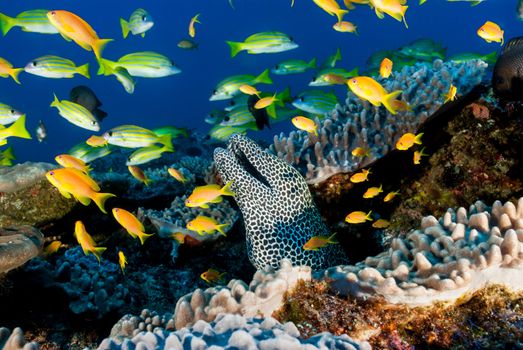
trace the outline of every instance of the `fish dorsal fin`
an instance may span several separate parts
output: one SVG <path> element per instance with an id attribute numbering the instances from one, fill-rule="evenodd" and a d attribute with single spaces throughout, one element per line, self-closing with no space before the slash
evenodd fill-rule
<path id="1" fill-rule="evenodd" d="M 518 37 L 510 40 L 505 46 L 502 51 L 502 54 L 504 54 L 508 52 L 514 48 L 519 47 L 522 45 L 523 45 L 523 37 Z"/>

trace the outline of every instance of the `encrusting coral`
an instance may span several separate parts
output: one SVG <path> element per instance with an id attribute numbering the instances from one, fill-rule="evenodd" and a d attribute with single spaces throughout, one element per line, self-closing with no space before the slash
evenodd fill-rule
<path id="1" fill-rule="evenodd" d="M 303 250 L 304 244 L 314 236 L 331 235 L 324 223 L 313 201 L 306 183 L 298 171 L 274 155 L 262 149 L 253 141 L 242 135 L 235 135 L 230 138 L 227 150 L 219 148 L 215 150 L 214 157 L 217 168 L 224 182 L 232 181 L 232 189 L 243 216 L 246 230 L 247 249 L 250 261 L 258 270 L 268 266 L 277 267 L 281 259 L 288 258 L 294 265 L 307 265 L 317 270 L 348 261 L 340 245 L 331 245 L 320 250 Z"/>

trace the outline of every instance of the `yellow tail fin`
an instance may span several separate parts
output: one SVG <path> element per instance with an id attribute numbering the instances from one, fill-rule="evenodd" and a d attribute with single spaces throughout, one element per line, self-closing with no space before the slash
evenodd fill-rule
<path id="1" fill-rule="evenodd" d="M 396 98 L 398 96 L 402 93 L 402 90 L 396 90 L 391 93 L 384 96 L 381 102 L 389 112 L 394 115 L 398 111 L 394 108 L 394 104 L 392 103 Z"/>
<path id="2" fill-rule="evenodd" d="M 18 120 L 9 127 L 7 129 L 3 130 L 3 133 L 10 136 L 28 139 L 32 139 L 25 126 L 26 115 L 22 115 Z"/>
<path id="3" fill-rule="evenodd" d="M 107 199 L 112 197 L 116 197 L 116 195 L 109 193 L 102 193 L 94 192 L 92 199 L 104 214 L 107 214 L 107 211 L 106 211 L 104 206 Z"/>
<path id="4" fill-rule="evenodd" d="M 230 189 L 233 183 L 232 179 L 231 181 L 227 182 L 227 184 L 220 190 L 221 194 L 221 195 L 230 196 L 235 196 L 235 193 Z"/>
<path id="5" fill-rule="evenodd" d="M 17 84 L 21 84 L 18 78 L 19 73 L 25 69 L 23 68 L 13 68 L 9 73 L 9 74 Z"/>
<path id="6" fill-rule="evenodd" d="M 147 234 L 144 232 L 140 232 L 138 233 L 137 234 L 138 238 L 139 238 L 142 245 L 143 245 L 147 238 L 148 239 L 150 237 L 154 235 L 155 234 Z"/>
<path id="7" fill-rule="evenodd" d="M 90 251 L 93 255 L 95 255 L 99 262 L 100 264 L 101 259 L 100 259 L 103 252 L 108 248 L 104 247 L 97 247 Z"/>
<path id="8" fill-rule="evenodd" d="M 79 74 L 89 79 L 90 79 L 89 67 L 89 63 L 87 63 L 83 65 L 78 67 L 77 72 Z"/>
<path id="9" fill-rule="evenodd" d="M 93 50 L 97 59 L 101 59 L 101 55 L 105 47 L 109 42 L 113 41 L 113 39 L 99 39 L 97 40 L 96 40 L 92 48 L 93 48 Z"/>
<path id="10" fill-rule="evenodd" d="M 216 228 L 217 231 L 224 236 L 227 237 L 223 229 L 227 227 L 228 226 L 230 225 L 228 224 L 219 224 L 221 225 L 217 225 Z"/>

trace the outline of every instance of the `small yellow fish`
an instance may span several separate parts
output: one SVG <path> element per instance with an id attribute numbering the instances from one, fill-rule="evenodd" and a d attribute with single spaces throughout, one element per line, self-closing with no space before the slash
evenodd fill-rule
<path id="1" fill-rule="evenodd" d="M 223 188 L 216 184 L 212 184 L 204 186 L 199 186 L 194 189 L 190 196 L 186 199 L 185 204 L 188 207 L 194 207 L 209 208 L 209 203 L 218 203 L 222 201 L 221 196 L 235 196 L 234 192 L 232 192 L 230 188 L 233 182 L 229 181 Z"/>
<path id="2" fill-rule="evenodd" d="M 75 236 L 83 251 L 85 255 L 91 254 L 95 255 L 100 263 L 100 258 L 102 254 L 107 248 L 105 247 L 97 247 L 95 242 L 86 230 L 84 224 L 80 221 L 76 221 L 75 226 Z"/>
<path id="3" fill-rule="evenodd" d="M 129 171 L 134 178 L 148 186 L 149 184 L 152 180 L 148 178 L 145 174 L 142 169 L 137 166 L 133 165 L 129 165 L 128 168 Z"/>
<path id="4" fill-rule="evenodd" d="M 383 19 L 385 13 L 399 21 L 403 21 L 406 27 L 408 27 L 405 17 L 405 13 L 408 7 L 409 6 L 403 6 L 406 2 L 406 0 L 369 0 L 370 6 L 375 8 L 375 12 L 379 19 Z"/>
<path id="5" fill-rule="evenodd" d="M 450 101 L 454 101 L 456 98 L 457 91 L 457 87 L 452 84 L 451 84 L 447 93 L 445 96 L 445 100 L 444 103 L 446 103 Z"/>
<path id="6" fill-rule="evenodd" d="M 315 236 L 310 239 L 304 244 L 303 249 L 306 250 L 312 250 L 316 251 L 328 245 L 329 244 L 335 244 L 339 243 L 335 238 L 336 233 L 335 233 L 330 236 Z"/>
<path id="7" fill-rule="evenodd" d="M 255 103 L 254 108 L 257 109 L 262 109 L 267 107 L 271 105 L 276 101 L 278 101 L 278 99 L 276 97 L 276 93 L 272 96 L 270 96 L 262 98 Z"/>
<path id="8" fill-rule="evenodd" d="M 260 90 L 259 92 L 254 86 L 246 84 L 244 84 L 240 86 L 239 89 L 242 93 L 249 95 L 255 95 L 259 97 Z"/>
<path id="9" fill-rule="evenodd" d="M 176 233 L 171 234 L 171 237 L 177 241 L 179 245 L 180 244 L 184 244 L 185 240 L 185 235 L 183 233 L 179 232 L 174 232 Z"/>
<path id="10" fill-rule="evenodd" d="M 127 260 L 123 252 L 121 251 L 119 251 L 118 254 L 119 260 L 119 264 L 123 274 L 124 273 L 125 273 L 124 271 L 127 264 Z"/>
<path id="11" fill-rule="evenodd" d="M 372 187 L 368 188 L 364 194 L 363 193 L 363 198 L 368 199 L 374 198 L 374 197 L 383 192 L 382 185 L 379 186 L 381 187 Z"/>
<path id="12" fill-rule="evenodd" d="M 45 247 L 43 251 L 45 256 L 47 256 L 57 252 L 62 246 L 62 242 L 58 240 L 55 240 Z"/>
<path id="13" fill-rule="evenodd" d="M 317 127 L 316 123 L 313 120 L 303 116 L 297 116 L 293 118 L 292 119 L 292 124 L 299 129 L 307 132 L 312 133 L 317 136 L 318 136 Z"/>
<path id="14" fill-rule="evenodd" d="M 389 93 L 376 81 L 373 78 L 364 76 L 350 78 L 347 83 L 347 84 L 351 91 L 357 96 L 365 100 L 376 106 L 380 106 L 383 104 L 386 109 L 392 114 L 396 114 L 397 112 L 393 107 L 393 101 L 397 99 L 395 98 L 402 93 L 402 90 L 397 90 Z"/>
<path id="15" fill-rule="evenodd" d="M 390 222 L 384 219 L 379 219 L 374 222 L 373 221 L 372 227 L 377 228 L 385 228 L 389 226 L 390 224 Z"/>
<path id="16" fill-rule="evenodd" d="M 360 158 L 367 157 L 370 155 L 370 148 L 366 147 L 357 147 L 351 151 L 351 154 L 356 157 L 362 157 Z"/>
<path id="17" fill-rule="evenodd" d="M 391 104 L 393 108 L 397 111 L 412 111 L 412 109 L 410 105 L 406 102 L 401 100 L 393 100 Z"/>
<path id="18" fill-rule="evenodd" d="M 169 174 L 178 181 L 182 183 L 184 183 L 188 181 L 180 171 L 174 168 L 169 168 L 168 171 Z"/>
<path id="19" fill-rule="evenodd" d="M 346 216 L 345 220 L 347 223 L 354 224 L 360 224 L 365 222 L 366 221 L 371 221 L 373 220 L 370 216 L 372 212 L 373 211 L 369 211 L 366 215 L 366 213 L 362 211 L 353 211 Z"/>
<path id="20" fill-rule="evenodd" d="M 142 245 L 144 244 L 145 240 L 154 234 L 146 234 L 144 231 L 144 226 L 133 214 L 126 210 L 119 208 L 113 208 L 112 211 L 114 217 L 121 226 L 134 238 L 139 238 Z"/>
<path id="21" fill-rule="evenodd" d="M 330 15 L 333 16 L 337 16 L 339 22 L 343 21 L 342 20 L 344 15 L 350 12 L 346 10 L 342 10 L 336 0 L 313 0 L 316 5 L 318 6 Z"/>
<path id="22" fill-rule="evenodd" d="M 420 144 L 422 143 L 421 138 L 424 134 L 422 133 L 416 135 L 412 133 L 407 133 L 403 135 L 402 135 L 396 144 L 396 148 L 399 150 L 407 150 L 413 146 L 415 144 Z"/>
<path id="23" fill-rule="evenodd" d="M 418 150 L 414 152 L 413 159 L 413 163 L 419 166 L 422 155 L 423 156 L 427 156 L 429 155 L 424 153 L 425 148 L 423 147 L 422 149 L 418 151 Z"/>
<path id="24" fill-rule="evenodd" d="M 87 174 L 88 174 L 91 169 L 84 161 L 73 156 L 66 154 L 62 154 L 55 157 L 55 161 L 60 165 L 66 168 L 74 168 L 79 170 Z"/>
<path id="25" fill-rule="evenodd" d="M 357 35 L 358 35 L 357 28 L 357 27 L 354 23 L 346 21 L 339 21 L 341 22 L 337 22 L 333 25 L 333 29 L 339 32 L 342 32 L 353 33 Z"/>
<path id="26" fill-rule="evenodd" d="M 13 68 L 12 64 L 3 58 L 0 57 L 0 77 L 2 77 L 6 78 L 10 76 L 17 84 L 21 84 L 18 78 L 19 73 L 25 70 L 23 69 L 25 68 Z"/>
<path id="27" fill-rule="evenodd" d="M 230 224 L 220 224 L 213 218 L 199 215 L 194 219 L 188 222 L 186 227 L 190 230 L 196 232 L 200 235 L 204 235 L 205 233 L 212 234 L 217 231 L 224 236 L 226 236 L 225 232 L 222 230 Z"/>
<path id="28" fill-rule="evenodd" d="M 195 23 L 201 23 L 198 19 L 200 15 L 200 13 L 199 13 L 195 15 L 195 16 L 191 18 L 188 31 L 191 38 L 194 38 L 196 34 L 195 31 Z"/>
<path id="29" fill-rule="evenodd" d="M 223 282 L 223 278 L 226 273 L 226 272 L 221 273 L 217 270 L 211 268 L 201 274 L 200 277 L 205 281 L 210 284 L 215 283 Z"/>
<path id="30" fill-rule="evenodd" d="M 95 135 L 93 135 L 85 142 L 90 146 L 95 147 L 99 147 L 104 146 L 108 144 L 108 142 L 104 137 Z"/>
<path id="31" fill-rule="evenodd" d="M 504 43 L 504 31 L 495 23 L 490 21 L 486 21 L 477 31 L 478 36 L 484 39 L 487 43 L 494 42 L 500 42 L 502 46 Z"/>
<path id="32" fill-rule="evenodd" d="M 381 77 L 384 78 L 388 78 L 392 73 L 393 62 L 389 59 L 390 58 L 385 57 L 380 64 L 379 72 Z"/>
<path id="33" fill-rule="evenodd" d="M 399 191 L 392 191 L 390 192 L 385 196 L 383 200 L 384 202 L 388 202 L 395 198 L 399 193 Z"/>
<path id="34" fill-rule="evenodd" d="M 339 75 L 332 73 L 328 73 L 323 77 L 326 82 L 331 84 L 338 85 L 342 85 L 346 84 L 347 80 L 347 79 L 340 75 Z"/>
<path id="35" fill-rule="evenodd" d="M 366 181 L 368 181 L 368 175 L 371 174 L 370 169 L 363 169 L 361 172 L 353 174 L 350 178 L 350 181 L 354 183 L 360 183 Z"/>

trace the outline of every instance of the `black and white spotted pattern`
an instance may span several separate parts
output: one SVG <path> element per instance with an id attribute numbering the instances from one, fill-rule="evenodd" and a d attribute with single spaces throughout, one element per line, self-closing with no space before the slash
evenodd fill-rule
<path id="1" fill-rule="evenodd" d="M 294 265 L 309 265 L 314 271 L 347 262 L 347 258 L 339 245 L 330 245 L 317 251 L 305 251 L 302 246 L 313 236 L 331 234 L 326 226 L 322 221 L 305 181 L 299 172 L 279 158 L 263 150 L 253 141 L 242 135 L 233 135 L 229 141 L 228 149 L 217 148 L 213 155 L 219 172 L 225 182 L 233 180 L 232 189 L 245 221 L 248 256 L 253 265 L 258 269 L 264 269 L 267 265 L 278 269 L 281 258 L 289 258 Z"/>

